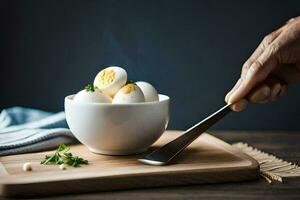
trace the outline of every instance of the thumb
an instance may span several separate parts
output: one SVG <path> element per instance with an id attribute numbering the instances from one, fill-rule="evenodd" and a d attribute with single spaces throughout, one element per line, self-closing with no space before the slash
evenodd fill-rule
<path id="1" fill-rule="evenodd" d="M 258 83 L 263 82 L 272 71 L 277 67 L 278 63 L 277 54 L 278 50 L 277 45 L 273 44 L 269 45 L 264 51 L 251 65 L 247 71 L 241 79 L 241 83 L 237 89 L 230 95 L 229 99 L 229 103 L 234 103 L 247 96 L 247 95 Z"/>

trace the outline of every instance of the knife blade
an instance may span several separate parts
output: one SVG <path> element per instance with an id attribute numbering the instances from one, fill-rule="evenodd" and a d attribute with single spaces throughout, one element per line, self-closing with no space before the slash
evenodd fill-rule
<path id="1" fill-rule="evenodd" d="M 151 165 L 165 165 L 169 163 L 175 158 L 190 144 L 196 139 L 205 131 L 208 129 L 225 116 L 231 111 L 230 106 L 230 104 L 224 106 L 223 107 L 204 119 L 193 126 L 184 132 L 185 133 L 172 141 L 157 149 L 143 157 L 138 159 L 138 161 L 144 164 Z"/>

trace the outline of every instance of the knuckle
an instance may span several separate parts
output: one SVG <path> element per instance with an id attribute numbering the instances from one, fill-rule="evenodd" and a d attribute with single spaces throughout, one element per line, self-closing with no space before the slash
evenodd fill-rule
<path id="1" fill-rule="evenodd" d="M 262 40 L 264 46 L 266 47 L 270 45 L 274 40 L 278 34 L 277 35 L 278 30 L 275 31 L 267 35 L 263 38 L 263 42 Z"/>
<path id="2" fill-rule="evenodd" d="M 287 22 L 288 23 L 289 23 L 295 20 L 295 17 L 290 18 Z"/>
<path id="3" fill-rule="evenodd" d="M 280 47 L 279 46 L 277 43 L 271 43 L 273 44 L 269 45 L 267 49 L 266 49 L 269 55 L 276 55 L 274 54 L 278 53 Z"/>
<path id="4" fill-rule="evenodd" d="M 253 74 L 254 72 L 254 74 L 258 72 L 262 69 L 263 65 L 259 60 L 256 60 L 250 68 L 249 70 L 253 71 L 252 72 Z"/>
<path id="5" fill-rule="evenodd" d="M 295 16 L 297 17 L 293 17 L 289 19 L 286 23 L 287 24 L 294 22 L 300 19 L 300 16 Z"/>
<path id="6" fill-rule="evenodd" d="M 253 80 L 256 84 L 260 79 L 260 72 L 262 71 L 263 65 L 259 60 L 258 60 L 254 61 L 254 62 L 249 69 L 247 75 L 248 73 L 251 74 L 252 81 Z"/>
<path id="7" fill-rule="evenodd" d="M 272 43 L 273 39 L 274 38 L 272 33 L 268 35 L 263 38 L 263 41 L 262 41 L 265 46 L 267 46 Z"/>
<path id="8" fill-rule="evenodd" d="M 242 68 L 246 70 L 248 69 L 253 61 L 251 61 L 250 59 L 248 60 L 243 64 Z"/>
<path id="9" fill-rule="evenodd" d="M 243 64 L 242 69 L 242 75 L 243 75 L 248 71 L 250 67 L 253 62 L 253 60 L 249 59 Z"/>
<path id="10" fill-rule="evenodd" d="M 242 67 L 241 73 L 243 74 L 247 72 L 250 66 L 248 65 L 246 65 L 246 62 Z"/>

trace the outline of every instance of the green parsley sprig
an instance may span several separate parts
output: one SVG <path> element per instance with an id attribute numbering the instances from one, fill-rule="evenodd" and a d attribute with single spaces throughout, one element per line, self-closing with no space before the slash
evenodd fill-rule
<path id="1" fill-rule="evenodd" d="M 88 84 L 83 88 L 88 92 L 94 92 L 95 90 L 95 86 L 94 88 L 93 84 Z"/>
<path id="2" fill-rule="evenodd" d="M 72 153 L 69 152 L 70 148 L 66 145 L 61 143 L 53 155 L 46 155 L 45 158 L 40 164 L 45 164 L 43 165 L 51 164 L 55 164 L 59 165 L 62 164 L 66 164 L 75 167 L 79 167 L 84 164 L 88 164 L 88 160 L 86 160 L 78 156 L 73 156 Z"/>
<path id="3" fill-rule="evenodd" d="M 135 81 L 131 80 L 127 80 L 126 84 L 135 84 Z"/>

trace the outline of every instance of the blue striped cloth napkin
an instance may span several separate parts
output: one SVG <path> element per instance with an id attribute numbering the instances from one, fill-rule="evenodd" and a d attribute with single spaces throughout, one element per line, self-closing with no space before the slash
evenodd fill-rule
<path id="1" fill-rule="evenodd" d="M 56 148 L 59 144 L 63 143 L 67 144 L 77 142 L 77 141 L 72 134 L 67 125 L 64 112 L 53 113 L 35 109 L 20 107 L 11 107 L 13 108 L 4 109 L 0 114 L 0 156 L 31 152 L 35 152 L 45 150 Z"/>

